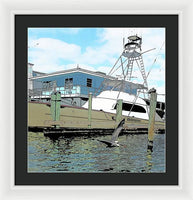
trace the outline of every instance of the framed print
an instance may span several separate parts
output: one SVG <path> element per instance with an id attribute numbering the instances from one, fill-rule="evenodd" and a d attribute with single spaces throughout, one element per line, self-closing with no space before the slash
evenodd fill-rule
<path id="1" fill-rule="evenodd" d="M 1 52 L 3 56 L 0 62 L 4 66 L 11 67 L 1 68 L 2 76 L 1 80 L 2 86 L 8 79 L 10 84 L 2 88 L 2 94 L 8 94 L 9 100 L 3 102 L 2 110 L 4 114 L 1 121 L 6 121 L 6 127 L 2 125 L 2 131 L 9 134 L 2 136 L 2 152 L 11 152 L 11 156 L 4 153 L 2 158 L 6 164 L 1 166 L 3 174 L 1 195 L 6 199 L 25 198 L 38 198 L 44 195 L 46 199 L 51 199 L 54 194 L 58 197 L 66 196 L 73 199 L 80 198 L 88 199 L 93 198 L 93 193 L 96 198 L 103 196 L 113 198 L 121 197 L 125 198 L 129 196 L 137 199 L 153 197 L 160 199 L 173 197 L 177 199 L 192 199 L 192 160 L 191 156 L 192 148 L 191 122 L 192 116 L 191 98 L 192 70 L 191 66 L 192 40 L 190 36 L 193 32 L 190 22 L 193 7 L 191 3 L 178 1 L 162 4 L 144 1 L 139 7 L 134 2 L 128 6 L 131 10 L 125 11 L 125 7 L 117 10 L 118 3 L 113 1 L 109 5 L 103 4 L 105 11 L 95 1 L 92 5 L 76 2 L 63 4 L 64 11 L 59 12 L 59 3 L 49 6 L 39 1 L 40 11 L 36 10 L 38 8 L 30 1 L 28 6 L 24 1 L 22 6 L 9 2 L 1 3 L 1 23 L 4 31 L 0 32 L 2 41 Z M 41 52 L 46 51 L 44 62 L 49 58 L 49 49 L 53 48 L 56 43 L 52 43 L 54 39 L 81 49 L 78 55 L 83 55 L 86 51 L 86 47 L 94 53 L 101 49 L 97 48 L 97 40 L 92 39 L 95 46 L 87 45 L 90 36 L 85 34 L 88 38 L 84 39 L 85 43 L 84 47 L 70 39 L 64 41 L 58 38 L 53 38 L 48 35 L 31 35 L 34 30 L 57 29 L 72 28 L 74 32 L 86 28 L 96 28 L 108 30 L 114 28 L 164 28 L 165 33 L 165 63 L 166 109 L 167 113 L 165 140 L 165 148 L 160 147 L 165 153 L 165 158 L 162 154 L 161 163 L 157 162 L 147 174 L 147 169 L 155 161 L 152 157 L 157 150 L 157 139 L 164 135 L 159 133 L 158 138 L 154 140 L 153 152 L 149 158 L 150 163 L 148 164 L 148 153 L 145 162 L 147 168 L 138 167 L 138 171 L 124 167 L 107 162 L 109 158 L 105 156 L 108 167 L 101 168 L 96 172 L 91 167 L 82 172 L 83 168 L 77 168 L 77 164 L 86 163 L 84 159 L 80 159 L 80 155 L 77 163 L 68 160 L 60 161 L 61 157 L 50 159 L 57 167 L 57 162 L 64 162 L 61 164 L 71 171 L 51 171 L 50 163 L 42 166 L 42 162 L 36 161 L 45 159 L 45 154 L 49 156 L 53 153 L 62 155 L 60 150 L 64 150 L 63 144 L 71 146 L 76 147 L 81 136 L 66 139 L 62 136 L 58 139 L 51 139 L 40 132 L 30 131 L 30 140 L 27 136 L 28 132 L 28 112 L 27 101 L 29 84 L 28 79 L 28 63 L 33 64 L 34 71 L 52 74 L 56 71 L 45 71 L 50 67 L 46 64 L 47 68 L 44 72 L 40 62 L 36 64 L 32 58 L 43 59 Z M 82 147 L 83 152 L 89 151 L 93 148 L 84 146 L 84 142 L 90 140 L 91 147 L 95 148 L 96 143 L 103 150 L 108 151 L 108 148 L 95 137 L 86 138 L 84 134 L 81 148 L 76 149 L 78 153 Z M 126 155 L 126 148 L 120 144 L 120 148 L 109 148 L 111 153 L 116 152 L 120 162 L 124 163 L 125 159 L 121 155 L 122 151 Z M 144 59 L 153 52 L 154 45 L 149 48 L 143 49 L 145 42 L 145 34 L 138 33 L 142 38 L 142 51 L 151 50 L 143 55 Z M 126 137 L 127 133 L 121 133 L 118 139 L 119 143 L 125 145 Z M 147 154 L 147 140 L 142 139 L 143 143 L 139 143 Z M 157 52 L 150 62 L 156 60 L 156 64 L 162 52 Z M 78 61 L 73 63 L 76 68 L 82 68 L 84 63 Z M 109 134 L 100 139 L 109 141 L 115 128 Z M 52 40 L 45 42 L 46 49 L 42 47 L 43 38 L 51 38 Z M 54 59 L 61 56 L 56 46 Z M 121 37 L 122 48 L 128 40 Z M 143 10 L 148 6 L 156 10 L 152 11 Z M 42 147 L 37 141 L 47 140 Z M 136 138 L 135 134 L 128 134 L 128 138 Z M 31 155 L 29 164 L 29 151 L 33 153 L 35 147 L 35 153 Z M 124 20 L 118 20 L 130 17 L 126 24 Z M 147 132 L 139 135 L 147 138 Z M 85 84 L 91 85 L 94 83 L 89 80 Z M 155 49 L 162 51 L 161 45 Z M 84 4 L 87 11 L 81 9 Z M 105 40 L 101 38 L 101 43 L 105 44 Z M 107 51 L 114 50 L 113 45 Z M 46 103 L 48 110 L 52 107 Z M 91 67 L 85 70 L 94 71 Z M 28 11 L 29 7 L 36 11 Z M 72 169 L 74 163 L 76 171 Z M 98 10 L 93 11 L 93 6 Z M 63 68 L 59 71 L 70 69 Z M 74 155 L 69 153 L 69 158 Z M 65 62 L 65 66 L 71 64 Z M 66 83 L 71 81 L 69 77 Z M 164 94 L 157 90 L 158 94 Z M 51 120 L 47 120 L 47 124 L 49 124 Z M 141 7 L 141 12 L 137 11 Z M 38 153 L 43 153 L 44 157 Z M 36 68 L 39 64 L 40 69 Z"/>
<path id="2" fill-rule="evenodd" d="M 16 68 L 23 66 L 27 62 L 29 67 L 23 70 L 23 74 L 15 69 L 16 101 L 16 113 L 15 152 L 15 185 L 27 184 L 50 185 L 147 185 L 178 185 L 178 126 L 169 126 L 171 120 L 178 124 L 178 91 L 173 89 L 178 85 L 178 15 L 172 15 L 27 15 L 15 15 L 15 56 Z M 157 134 L 152 136 L 147 129 L 151 120 L 151 103 L 152 99 L 148 100 L 154 93 L 158 96 L 154 119 L 154 128 Z M 151 52 L 153 66 L 145 67 L 148 62 L 146 52 Z M 25 42 L 27 46 L 21 50 L 21 44 Z M 118 137 L 119 132 L 126 135 Z M 143 42 L 147 49 L 143 51 Z M 166 67 L 171 65 L 177 66 L 174 68 Z M 26 117 L 26 112 L 28 117 L 21 120 L 21 116 Z M 21 145 L 19 141 L 23 141 L 25 145 Z M 148 85 L 153 89 L 148 90 Z M 22 151 L 26 156 L 21 156 Z M 123 47 L 123 53 L 119 53 Z M 24 74 L 28 76 L 28 82 Z M 27 135 L 21 135 L 27 131 Z M 21 132 L 21 126 L 26 123 L 23 127 Z M 114 46 L 118 48 L 113 50 Z M 157 92 L 153 87 L 157 88 Z M 174 134 L 166 134 L 170 132 Z"/>

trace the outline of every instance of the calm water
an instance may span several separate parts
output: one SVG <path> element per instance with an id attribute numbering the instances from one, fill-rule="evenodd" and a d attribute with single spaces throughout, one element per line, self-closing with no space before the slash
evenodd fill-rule
<path id="1" fill-rule="evenodd" d="M 146 173 L 165 172 L 165 134 L 156 134 L 154 141 L 154 148 L 152 153 L 147 153 L 147 134 L 137 135 L 125 135 L 119 136 L 119 141 L 120 147 L 110 148 L 106 148 L 105 144 L 98 141 L 96 139 L 105 140 L 110 140 L 111 136 L 110 135 L 93 137 L 86 137 L 86 136 L 67 138 L 61 137 L 57 140 L 53 140 L 48 137 L 46 137 L 41 133 L 28 132 L 28 172 L 57 172 L 62 173 L 73 172 L 84 173 L 88 172 L 107 173 Z"/>

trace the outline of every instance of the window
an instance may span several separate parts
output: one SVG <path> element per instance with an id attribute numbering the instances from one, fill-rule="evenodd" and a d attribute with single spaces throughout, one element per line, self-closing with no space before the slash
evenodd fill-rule
<path id="1" fill-rule="evenodd" d="M 92 87 L 92 79 L 87 78 L 87 87 Z"/>
<path id="2" fill-rule="evenodd" d="M 42 84 L 42 89 L 45 89 L 47 90 L 54 89 L 52 88 L 56 86 L 56 81 L 43 81 Z"/>
<path id="3" fill-rule="evenodd" d="M 133 109 L 131 111 L 134 112 L 146 113 L 146 111 L 143 107 L 138 105 L 134 105 L 133 108 L 132 105 L 134 104 L 123 103 L 122 108 L 122 110 L 126 111 L 130 111 L 130 110 L 131 108 Z M 114 108 L 115 110 L 117 106 L 117 103 Z"/>
<path id="4" fill-rule="evenodd" d="M 73 78 L 66 78 L 65 81 L 65 88 L 71 89 L 73 86 Z"/>

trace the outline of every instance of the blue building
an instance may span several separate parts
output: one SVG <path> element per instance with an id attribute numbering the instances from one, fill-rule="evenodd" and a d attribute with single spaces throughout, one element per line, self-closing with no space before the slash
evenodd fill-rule
<path id="1" fill-rule="evenodd" d="M 54 91 L 60 91 L 62 99 L 62 103 L 64 104 L 76 106 L 82 106 L 88 99 L 88 94 L 91 93 L 95 95 L 99 94 L 104 88 L 104 82 L 108 83 L 105 89 L 112 89 L 113 87 L 112 82 L 119 81 L 118 78 L 106 75 L 105 73 L 96 71 L 95 72 L 77 67 L 72 69 L 60 71 L 52 73 L 43 73 L 34 71 L 32 72 L 33 76 L 29 78 L 28 82 L 32 82 L 32 88 L 28 89 L 30 90 L 28 94 L 29 94 L 31 100 L 35 100 L 40 99 L 44 101 L 50 101 L 50 94 Z M 128 87 L 126 92 L 136 95 L 138 87 L 142 87 L 142 85 L 129 82 L 127 82 Z M 113 88 L 116 90 L 117 88 Z"/>

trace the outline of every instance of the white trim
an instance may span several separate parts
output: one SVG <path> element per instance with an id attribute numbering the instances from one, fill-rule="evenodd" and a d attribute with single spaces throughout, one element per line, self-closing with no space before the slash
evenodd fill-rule
<path id="1" fill-rule="evenodd" d="M 95 14 L 101 15 L 102 14 L 118 14 L 116 15 L 123 14 L 135 14 L 133 15 L 142 14 L 140 15 L 147 14 L 155 15 L 160 14 L 180 14 L 182 11 L 180 7 L 184 5 L 184 7 L 186 6 L 187 2 L 188 1 L 180 2 L 182 4 L 177 9 L 175 2 L 176 2 L 181 0 L 173 0 L 173 6 L 170 7 L 172 8 L 164 7 L 163 9 L 159 9 L 159 7 L 157 7 L 154 9 L 144 9 L 144 7 L 141 1 L 139 5 L 138 3 L 135 9 L 132 9 L 134 8 L 128 6 L 129 9 L 125 9 L 128 7 L 125 7 L 122 3 L 122 6 L 125 8 L 122 10 L 116 8 L 118 7 L 116 7 L 113 9 L 104 9 L 106 8 L 100 9 L 79 9 L 81 8 L 73 9 L 68 9 L 66 6 L 66 9 L 64 9 L 54 10 L 54 8 L 49 10 L 50 9 L 40 9 L 36 10 L 26 9 L 24 10 L 20 9 L 16 9 L 11 12 L 14 14 L 60 14 L 65 14 L 69 15 L 73 14 L 77 15 L 82 14 L 86 15 Z M 163 6 L 164 5 L 164 1 L 166 5 L 168 0 L 162 0 L 162 3 L 160 2 Z M 144 0 L 143 2 L 145 6 L 150 6 L 146 3 L 144 3 L 148 0 Z M 109 0 L 109 4 L 108 7 L 110 7 L 113 1 L 111 1 Z M 130 2 L 125 2 L 125 4 L 128 3 Z M 150 0 L 148 1 L 152 1 L 154 0 Z M 120 4 L 121 6 L 121 2 L 120 0 Z M 141 9 L 139 8 L 141 5 Z M 78 1 L 81 2 L 81 0 Z M 107 3 L 108 0 L 106 0 Z M 39 0 L 41 1 L 43 0 Z M 117 0 L 113 0 L 115 1 Z M 175 8 L 176 6 L 176 10 Z"/>
<path id="2" fill-rule="evenodd" d="M 171 199 L 180 200 L 193 199 L 193 177 L 192 179 L 193 159 L 192 154 L 193 150 L 192 119 L 193 121 L 192 102 L 193 96 L 192 87 L 193 83 L 192 74 L 193 53 L 192 48 L 192 36 L 193 28 L 191 22 L 193 18 L 193 8 L 191 0 L 166 0 L 158 1 L 148 0 L 140 1 L 108 0 L 104 1 L 98 0 L 93 1 L 81 0 L 65 1 L 35 0 L 31 1 L 19 0 L 2 0 L 0 3 L 1 36 L 2 42 L 0 46 L 2 56 L 0 60 L 1 79 L 0 79 L 2 87 L 1 94 L 7 94 L 8 100 L 6 101 L 0 97 L 2 107 L 1 114 L 1 141 L 0 145 L 1 151 L 1 186 L 0 197 L 5 200 L 26 199 L 44 199 L 49 200 L 55 198 L 77 199 L 81 200 L 106 198 L 107 199 L 127 199 L 146 200 L 150 198 L 158 200 L 167 200 Z M 179 42 L 180 47 L 179 72 L 179 118 L 180 170 L 180 185 L 178 186 L 105 186 L 94 186 L 90 187 L 86 186 L 14 186 L 13 178 L 14 166 L 14 75 L 14 25 L 13 20 L 14 14 L 86 14 L 179 14 L 180 24 L 180 35 Z M 188 38 L 181 36 L 183 35 L 189 34 Z M 11 54 L 11 68 L 10 65 L 10 52 Z M 10 91 L 6 89 L 11 85 Z M 10 31 L 11 26 L 11 36 L 9 35 Z M 11 150 L 11 156 L 8 155 Z M 7 83 L 6 87 L 3 86 Z"/>
<path id="3" fill-rule="evenodd" d="M 179 143 L 178 141 L 179 153 L 179 157 L 178 155 L 179 161 L 178 160 L 179 170 L 179 186 L 182 191 L 184 189 L 183 184 L 183 175 L 182 171 L 184 167 L 182 162 L 183 154 L 182 150 L 183 138 L 181 134 L 184 132 L 181 129 L 181 124 L 183 120 L 182 109 L 181 105 L 180 107 L 180 102 L 182 102 L 182 96 L 181 92 L 183 91 L 182 85 L 183 81 L 182 71 L 183 61 L 183 50 L 186 51 L 184 50 L 182 45 L 183 43 L 183 31 L 182 27 L 183 23 L 182 24 L 183 18 L 183 11 L 181 10 L 179 14 L 179 29 L 178 27 L 179 33 L 179 54 L 178 52 L 179 57 L 179 61 L 178 74 L 179 86 L 178 90 L 179 94 L 178 93 L 179 103 L 178 107 L 179 111 L 179 132 L 178 137 Z"/>

